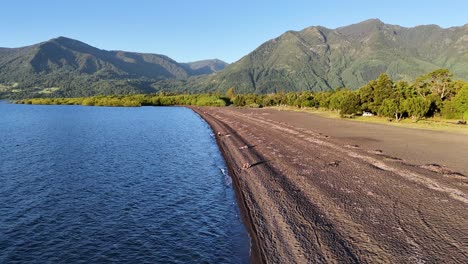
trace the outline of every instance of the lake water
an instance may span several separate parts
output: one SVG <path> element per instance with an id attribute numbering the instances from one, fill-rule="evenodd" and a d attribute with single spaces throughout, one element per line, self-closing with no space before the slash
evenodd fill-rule
<path id="1" fill-rule="evenodd" d="M 0 103 L 0 263 L 233 263 L 249 263 L 249 237 L 241 221 L 230 178 L 223 173 L 226 168 L 209 126 L 197 115 L 187 108 L 171 107 L 112 108 L 104 107 L 15 105 Z"/>

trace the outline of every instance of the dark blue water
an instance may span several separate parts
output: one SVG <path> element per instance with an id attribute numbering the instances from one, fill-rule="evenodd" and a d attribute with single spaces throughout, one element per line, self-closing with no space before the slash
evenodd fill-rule
<path id="1" fill-rule="evenodd" d="M 241 221 L 229 177 L 224 176 L 225 164 L 207 124 L 189 109 L 173 107 L 111 108 L 102 107 L 13 105 L 0 102 L 0 263 L 229 263 L 244 263 L 249 261 L 249 238 Z"/>

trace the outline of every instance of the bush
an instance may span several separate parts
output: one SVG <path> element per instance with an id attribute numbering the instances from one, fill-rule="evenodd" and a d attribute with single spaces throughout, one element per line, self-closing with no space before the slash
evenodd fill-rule
<path id="1" fill-rule="evenodd" d="M 216 106 L 220 107 L 222 106 L 226 106 L 226 102 L 218 97 L 214 96 L 210 96 L 208 97 L 202 97 L 197 100 L 195 104 L 195 105 L 200 106 Z"/>
<path id="2" fill-rule="evenodd" d="M 428 113 L 429 110 L 432 102 L 424 98 L 418 97 L 413 97 L 415 98 L 410 98 L 406 99 L 403 103 L 403 108 L 411 117 L 417 121 Z"/>
<path id="3" fill-rule="evenodd" d="M 94 106 L 94 99 L 92 98 L 85 98 L 81 103 L 81 105 L 88 106 Z"/>
<path id="4" fill-rule="evenodd" d="M 342 100 L 340 107 L 340 114 L 343 115 L 357 114 L 360 110 L 361 106 L 360 101 L 360 97 L 355 93 L 347 93 L 349 94 L 345 94 Z"/>
<path id="5" fill-rule="evenodd" d="M 394 99 L 385 99 L 382 103 L 379 109 L 378 114 L 385 117 L 394 118 L 398 121 L 400 120 L 405 112 L 400 100 Z"/>
<path id="6" fill-rule="evenodd" d="M 252 103 L 248 105 L 245 107 L 254 108 L 258 108 L 262 107 L 258 104 L 256 103 Z"/>
<path id="7" fill-rule="evenodd" d="M 465 84 L 461 89 L 457 95 L 453 98 L 453 105 L 456 110 L 461 114 L 462 119 L 465 119 L 465 116 L 468 115 L 468 84 Z"/>

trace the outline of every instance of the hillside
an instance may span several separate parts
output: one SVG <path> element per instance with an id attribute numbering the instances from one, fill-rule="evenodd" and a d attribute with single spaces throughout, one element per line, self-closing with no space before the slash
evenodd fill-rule
<path id="1" fill-rule="evenodd" d="M 192 75 L 200 75 L 209 74 L 221 71 L 227 67 L 228 65 L 227 63 L 218 59 L 214 59 L 210 60 L 205 60 L 193 62 L 182 64 Z"/>
<path id="2" fill-rule="evenodd" d="M 52 93 L 62 96 L 82 96 L 96 94 L 129 93 L 140 92 L 155 92 L 150 83 L 160 80 L 173 79 L 185 79 L 191 76 L 215 72 L 223 69 L 226 64 L 218 60 L 209 60 L 187 64 L 179 63 L 164 55 L 117 51 L 108 51 L 99 49 L 79 41 L 63 37 L 59 37 L 42 43 L 26 47 L 9 49 L 5 48 L 0 48 L 0 92 L 9 93 L 20 97 L 24 95 L 46 95 Z"/>
<path id="3" fill-rule="evenodd" d="M 150 93 L 162 91 L 196 93 L 212 91 L 224 92 L 229 88 L 234 86 L 237 93 L 266 93 L 282 91 L 317 91 L 343 87 L 356 89 L 385 72 L 394 80 L 413 80 L 417 77 L 439 68 L 447 68 L 453 73 L 455 78 L 468 80 L 468 25 L 444 29 L 435 25 L 427 25 L 410 28 L 386 24 L 376 18 L 348 26 L 334 29 L 317 26 L 309 27 L 301 31 L 289 31 L 276 38 L 266 42 L 238 61 L 229 65 L 219 60 L 207 60 L 189 63 L 179 63 L 163 55 L 101 50 L 76 40 L 61 37 L 31 46 L 19 48 L 0 48 L 0 97 L 18 98 L 31 97 L 71 97 L 116 94 Z"/>
<path id="4" fill-rule="evenodd" d="M 318 26 L 309 27 L 301 31 L 289 31 L 278 37 L 268 41 L 243 58 L 227 67 L 224 71 L 207 77 L 190 80 L 188 85 L 195 87 L 199 90 L 208 87 L 213 90 L 225 91 L 230 87 L 235 87 L 238 92 L 252 92 L 261 93 L 281 91 L 318 90 L 325 90 L 338 87 L 347 87 L 355 89 L 385 72 L 395 79 L 413 80 L 418 76 L 439 68 L 448 68 L 457 78 L 468 79 L 468 25 L 444 29 L 434 25 L 421 26 L 410 28 L 385 24 L 379 20 L 373 19 L 356 24 L 335 29 L 330 29 Z"/>

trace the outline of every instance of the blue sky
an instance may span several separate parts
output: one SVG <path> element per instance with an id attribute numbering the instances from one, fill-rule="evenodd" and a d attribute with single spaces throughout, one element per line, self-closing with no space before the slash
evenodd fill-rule
<path id="1" fill-rule="evenodd" d="M 68 1 L 64 0 L 58 1 L 47 0 L 35 1 L 13 0 L 3 0 L 1 5 L 0 26 L 0 47 L 15 47 L 28 45 L 60 36 L 74 38 L 103 49 L 133 51 L 164 54 L 180 62 L 185 62 L 211 58 L 217 58 L 230 62 L 234 62 L 266 41 L 279 35 L 288 30 L 300 30 L 311 25 L 320 25 L 333 28 L 359 22 L 371 18 L 378 18 L 385 22 L 409 27 L 422 24 L 437 24 L 443 27 L 459 26 L 468 23 L 468 0 L 424 1 L 399 0 L 387 1 L 369 0 L 343 1 L 316 1 L 296 0 L 276 1 L 234 0 L 228 1 L 216 0 L 174 0 L 160 1 L 156 0 L 108 1 L 90 0 Z"/>

